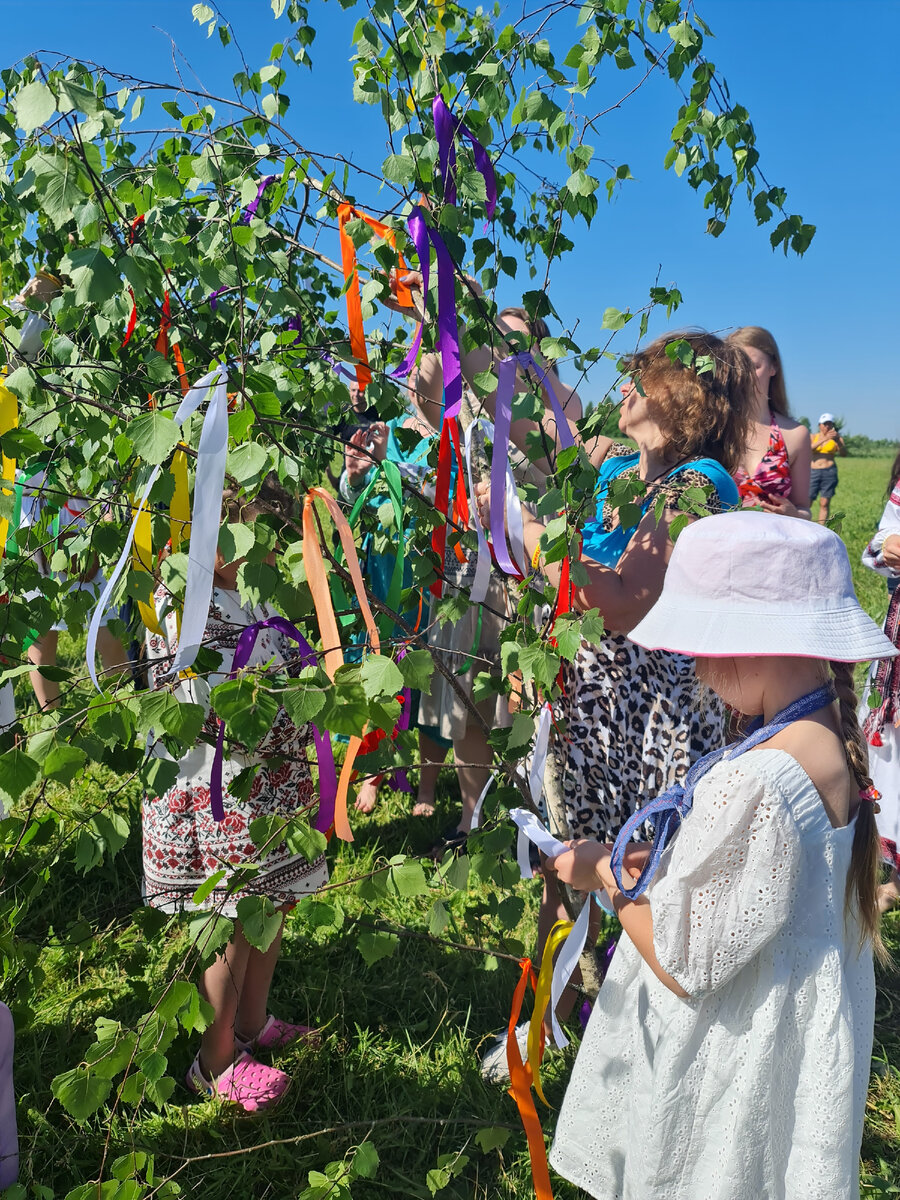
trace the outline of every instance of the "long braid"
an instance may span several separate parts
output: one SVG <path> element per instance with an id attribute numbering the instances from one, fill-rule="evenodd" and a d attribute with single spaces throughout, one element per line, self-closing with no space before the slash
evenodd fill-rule
<path id="1" fill-rule="evenodd" d="M 863 941 L 870 940 L 876 957 L 884 964 L 891 961 L 881 936 L 877 891 L 881 860 L 881 848 L 875 820 L 875 804 L 862 800 L 856 817 L 850 867 L 847 882 L 846 904 L 855 906 Z M 858 702 L 853 683 L 853 669 L 850 663 L 831 661 L 831 667 L 840 710 L 841 733 L 847 762 L 856 785 L 862 792 L 873 786 L 869 773 L 868 754 L 857 716 Z"/>

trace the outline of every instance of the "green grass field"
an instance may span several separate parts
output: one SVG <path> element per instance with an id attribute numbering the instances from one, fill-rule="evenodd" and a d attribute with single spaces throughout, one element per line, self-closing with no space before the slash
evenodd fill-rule
<path id="1" fill-rule="evenodd" d="M 349 887 L 328 897 L 341 903 L 332 924 L 316 925 L 300 912 L 291 920 L 274 986 L 273 1010 L 325 1028 L 322 1048 L 291 1050 L 276 1060 L 294 1075 L 295 1088 L 274 1116 L 260 1121 L 234 1121 L 211 1102 L 195 1102 L 180 1084 L 161 1110 L 108 1105 L 86 1124 L 75 1124 L 51 1096 L 50 1081 L 58 1072 L 71 1068 L 94 1039 L 94 1020 L 107 1016 L 128 1026 L 146 1011 L 155 990 L 177 969 L 188 945 L 177 921 L 155 930 L 140 910 L 140 847 L 137 791 L 128 787 L 118 792 L 116 807 L 130 818 L 131 833 L 121 852 L 84 877 L 74 867 L 76 823 L 117 790 L 120 782 L 108 772 L 94 771 L 50 800 L 67 817 L 67 840 L 42 844 L 38 837 L 17 856 L 17 887 L 44 886 L 19 936 L 32 941 L 43 978 L 29 1003 L 7 996 L 16 1011 L 19 1038 L 16 1063 L 24 1192 L 41 1200 L 60 1198 L 132 1149 L 153 1154 L 156 1182 L 172 1176 L 187 1195 L 225 1200 L 354 1200 L 407 1196 L 520 1200 L 532 1194 L 526 1148 L 513 1100 L 503 1090 L 482 1083 L 478 1070 L 478 1051 L 506 1018 L 518 971 L 514 959 L 532 945 L 537 884 L 512 883 L 504 894 L 478 880 L 473 865 L 464 860 L 455 869 L 473 868 L 466 891 L 436 880 L 430 896 L 404 899 L 397 896 L 374 905 Z M 863 1196 L 900 1196 L 900 980 L 893 974 L 881 974 L 869 1108 L 864 1142 Z M 434 820 L 412 820 L 407 798 L 395 794 L 380 806 L 373 818 L 356 820 L 357 842 L 333 848 L 333 883 L 364 875 L 398 851 L 423 852 L 453 816 L 456 804 L 449 776 L 444 779 Z M 866 608 L 879 620 L 886 606 L 883 581 L 859 565 L 859 553 L 877 522 L 890 463 L 887 460 L 849 460 L 840 464 L 841 486 L 832 511 L 842 513 L 858 591 Z M 368 967 L 355 946 L 359 932 L 374 921 L 413 932 L 401 935 L 396 953 Z M 365 1140 L 377 1147 L 380 1163 L 373 1178 L 341 1184 L 338 1169 L 309 1181 Z M 548 1110 L 540 1114 L 550 1134 L 575 1049 L 546 1060 Z M 442 936 L 465 947 L 457 950 L 429 939 L 428 928 L 433 899 L 443 898 L 449 918 Z M 515 940 L 501 934 L 495 916 L 499 899 L 522 909 Z M 169 1057 L 181 1071 L 194 1051 L 181 1034 Z M 900 956 L 900 917 L 889 916 L 887 936 Z M 102 1197 L 135 1200 L 156 1191 L 117 1191 L 115 1184 Z M 579 1192 L 555 1180 L 558 1200 L 573 1200 Z"/>

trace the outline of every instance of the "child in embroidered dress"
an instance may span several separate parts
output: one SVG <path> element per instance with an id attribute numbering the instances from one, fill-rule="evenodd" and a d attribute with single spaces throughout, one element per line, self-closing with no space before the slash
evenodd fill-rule
<path id="1" fill-rule="evenodd" d="M 658 799 L 657 833 L 680 815 L 682 826 L 663 853 L 619 839 L 614 847 L 581 840 L 546 864 L 564 882 L 598 895 L 614 908 L 625 930 L 587 1028 L 560 1114 L 551 1160 L 562 1175 L 601 1200 L 855 1200 L 859 1195 L 859 1159 L 874 1023 L 873 951 L 885 955 L 878 928 L 877 884 L 880 850 L 875 821 L 877 806 L 857 717 L 851 663 L 899 653 L 857 605 L 844 543 L 816 523 L 744 512 L 709 517 L 685 530 L 674 548 L 660 599 L 630 634 L 639 645 L 695 656 L 698 678 L 737 711 L 755 719 L 746 738 L 696 763 L 678 796 Z"/>
<path id="2" fill-rule="evenodd" d="M 306 756 L 312 737 L 310 725 L 295 727 L 282 707 L 254 752 L 231 746 L 222 774 L 225 818 L 217 823 L 211 812 L 210 783 L 217 723 L 210 711 L 209 693 L 230 671 L 238 638 L 245 628 L 274 614 L 264 605 L 243 604 L 236 587 L 240 561 L 228 562 L 220 549 L 217 554 L 213 591 L 203 645 L 221 654 L 222 663 L 216 672 L 179 679 L 174 691 L 180 700 L 201 705 L 207 713 L 203 738 L 179 762 L 177 779 L 162 796 L 145 795 L 142 812 L 145 903 L 167 912 L 215 911 L 235 920 L 234 937 L 204 973 L 200 990 L 216 1011 L 185 1081 L 192 1091 L 216 1095 L 250 1113 L 270 1107 L 281 1100 L 291 1081 L 284 1072 L 257 1061 L 255 1054 L 315 1036 L 308 1026 L 291 1024 L 268 1014 L 268 996 L 279 953 L 286 914 L 301 896 L 317 891 L 329 878 L 323 855 L 310 862 L 280 842 L 262 858 L 249 832 L 253 819 L 274 815 L 286 821 L 313 807 L 316 799 Z M 178 615 L 164 586 L 155 593 L 160 632 L 147 634 L 151 689 L 171 685 L 169 670 L 178 645 Z M 265 953 L 248 943 L 236 914 L 239 899 L 252 894 L 267 896 L 282 914 L 281 928 Z M 270 664 L 290 670 L 291 643 L 272 628 L 261 629 L 247 664 L 249 668 Z M 246 766 L 259 766 L 245 803 L 228 794 L 228 785 Z M 227 873 L 199 906 L 191 898 L 206 878 L 223 867 Z M 230 520 L 250 522 L 262 514 L 251 505 L 242 509 L 232 500 L 227 502 Z M 234 872 L 251 865 L 259 869 L 236 888 L 229 878 Z M 161 743 L 155 742 L 151 753 L 168 757 Z"/>

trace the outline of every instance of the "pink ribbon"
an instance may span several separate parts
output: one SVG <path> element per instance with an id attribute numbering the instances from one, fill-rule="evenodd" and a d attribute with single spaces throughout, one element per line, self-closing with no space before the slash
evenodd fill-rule
<path id="1" fill-rule="evenodd" d="M 486 149 L 460 118 L 453 116 L 442 97 L 438 94 L 434 99 L 432 108 L 438 149 L 438 165 L 443 184 L 445 203 L 456 205 L 457 200 L 456 183 L 456 152 L 453 135 L 462 136 L 471 145 L 476 168 L 484 179 L 486 191 L 486 211 L 488 218 L 492 218 L 495 212 L 497 199 L 496 180 L 492 164 Z"/>
<path id="2" fill-rule="evenodd" d="M 565 447 L 575 446 L 575 442 L 563 410 L 555 393 L 551 379 L 530 353 L 526 351 L 503 358 L 498 365 L 498 383 L 495 402 L 494 436 L 490 480 L 490 524 L 494 556 L 498 566 L 507 574 L 517 576 L 521 574 L 508 553 L 505 523 L 507 478 L 512 414 L 512 403 L 516 374 L 519 367 L 532 370 L 536 373 L 548 396 L 556 419 L 558 440 Z"/>
<path id="3" fill-rule="evenodd" d="M 250 223 L 251 218 L 255 216 L 261 199 L 264 192 L 271 182 L 272 182 L 278 177 L 274 175 L 270 175 L 262 178 L 259 184 L 256 197 L 244 209 L 237 223 L 246 225 Z"/>
<path id="4" fill-rule="evenodd" d="M 238 639 L 228 680 L 235 679 L 239 670 L 246 666 L 260 632 L 266 628 L 274 628 L 297 643 L 300 648 L 302 665 L 311 666 L 317 664 L 317 656 L 299 630 L 283 617 L 275 616 L 254 623 L 243 630 Z M 330 735 L 313 724 L 314 741 L 316 746 L 320 797 L 318 813 L 314 828 L 324 833 L 330 829 L 334 820 L 337 778 Z M 224 819 L 222 776 L 224 753 L 224 721 L 220 719 L 210 779 L 210 800 L 213 819 L 219 822 Z"/>

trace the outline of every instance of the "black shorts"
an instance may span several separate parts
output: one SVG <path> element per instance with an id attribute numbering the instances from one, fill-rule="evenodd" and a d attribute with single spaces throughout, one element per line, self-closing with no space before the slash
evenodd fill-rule
<path id="1" fill-rule="evenodd" d="M 818 497 L 830 500 L 835 494 L 838 483 L 838 474 L 836 464 L 825 467 L 811 469 L 810 501 Z"/>

